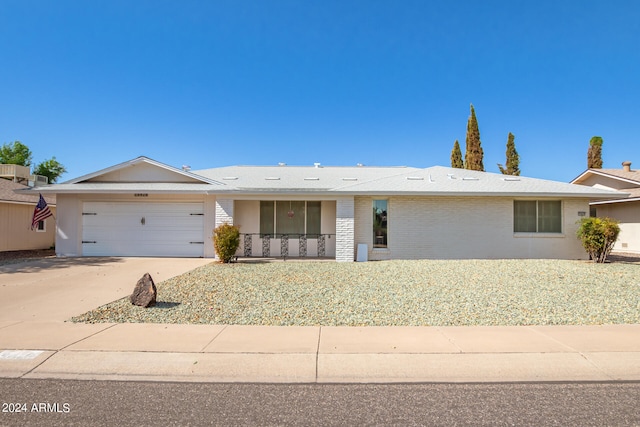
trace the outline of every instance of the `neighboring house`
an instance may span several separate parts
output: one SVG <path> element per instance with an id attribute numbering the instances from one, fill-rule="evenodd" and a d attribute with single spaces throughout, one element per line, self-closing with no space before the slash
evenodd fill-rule
<path id="1" fill-rule="evenodd" d="M 607 217 L 620 221 L 621 231 L 613 250 L 620 252 L 640 253 L 640 171 L 631 169 L 631 162 L 622 162 L 622 169 L 588 169 L 571 182 L 575 184 L 579 184 L 601 189 L 617 190 L 627 194 L 622 198 L 611 200 L 595 200 L 590 203 L 592 216 Z"/>
<path id="2" fill-rule="evenodd" d="M 15 190 L 30 189 L 28 186 L 0 178 L 0 251 L 7 251 L 41 249 L 47 249 L 53 246 L 55 241 L 56 229 L 55 219 L 50 217 L 40 222 L 35 229 L 31 231 L 31 224 L 35 207 L 39 200 L 39 196 L 36 189 L 34 194 L 16 193 Z M 44 197 L 52 213 L 56 216 L 56 199 L 54 195 Z"/>
<path id="3" fill-rule="evenodd" d="M 587 259 L 576 235 L 577 221 L 589 213 L 589 201 L 618 198 L 620 194 L 614 191 L 543 180 L 448 168 L 375 167 L 273 166 L 234 166 L 195 171 L 174 168 L 145 157 L 140 157 L 67 182 L 39 188 L 42 193 L 57 194 L 58 224 L 56 251 L 59 256 L 153 256 L 214 257 L 213 229 L 226 222 L 237 225 L 242 233 L 239 256 L 283 256 L 330 257 L 340 261 L 354 261 L 357 249 L 370 260 L 394 259 L 529 258 Z"/>

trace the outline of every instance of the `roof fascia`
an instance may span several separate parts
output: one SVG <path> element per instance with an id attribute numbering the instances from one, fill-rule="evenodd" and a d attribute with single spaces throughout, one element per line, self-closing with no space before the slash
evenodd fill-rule
<path id="1" fill-rule="evenodd" d="M 638 181 L 620 177 L 603 172 L 593 169 L 588 169 L 572 181 L 571 182 L 572 184 L 591 174 L 605 177 L 623 182 L 631 183 L 636 185 L 640 184 L 640 182 Z"/>
<path id="2" fill-rule="evenodd" d="M 43 191 L 42 194 L 135 194 L 137 193 L 154 194 L 212 194 L 207 190 L 163 190 L 141 189 L 136 190 L 134 189 L 93 189 L 89 190 L 85 189 L 79 189 L 57 190 L 53 188 L 49 191 Z"/>
<path id="3" fill-rule="evenodd" d="M 580 180 L 587 175 L 589 175 L 591 171 L 590 169 L 587 169 L 578 176 L 571 181 L 570 182 L 571 184 L 575 184 L 576 182 Z"/>
<path id="4" fill-rule="evenodd" d="M 525 193 L 519 192 L 464 192 L 412 191 L 346 191 L 342 190 L 302 191 L 262 191 L 234 189 L 229 191 L 219 191 L 212 189 L 207 192 L 207 194 L 215 195 L 217 194 L 230 196 L 235 195 L 246 197 L 263 197 L 304 196 L 314 197 L 323 196 L 331 198 L 349 196 L 381 197 L 400 196 L 419 196 L 442 197 L 498 197 L 531 198 L 541 197 L 548 198 L 597 199 L 601 200 L 606 199 L 619 199 L 630 195 L 627 193 L 618 192 L 614 194 L 590 193 L 536 192 L 529 192 Z"/>
<path id="5" fill-rule="evenodd" d="M 636 197 L 634 198 L 619 199 L 611 200 L 600 200 L 592 202 L 590 202 L 590 205 L 598 205 L 609 204 L 620 203 L 635 202 L 640 201 L 640 197 Z"/>
<path id="6" fill-rule="evenodd" d="M 30 202 L 22 201 L 17 201 L 4 199 L 0 199 L 0 203 L 14 204 L 21 205 L 28 205 L 32 206 L 37 205 L 37 201 Z M 47 202 L 47 206 L 55 207 L 56 203 Z"/>

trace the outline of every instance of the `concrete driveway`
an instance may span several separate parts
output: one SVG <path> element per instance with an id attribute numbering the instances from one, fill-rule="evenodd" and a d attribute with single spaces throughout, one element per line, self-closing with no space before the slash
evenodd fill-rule
<path id="1" fill-rule="evenodd" d="M 97 258 L 50 258 L 0 266 L 0 322 L 17 321 L 64 321 L 100 306 L 131 294 L 138 279 L 148 272 L 157 283 L 212 262 L 212 259 L 192 258 L 133 258 L 99 257 Z"/>
<path id="2" fill-rule="evenodd" d="M 0 377 L 182 381 L 334 383 L 339 382 L 484 382 L 507 381 L 640 381 L 640 325 L 467 327 L 330 327 L 323 326 L 289 327 L 218 325 L 108 323 L 80 324 L 68 322 L 70 318 L 130 294 L 139 278 L 148 271 L 157 283 L 209 263 L 208 259 L 128 258 L 52 258 L 0 267 Z"/>

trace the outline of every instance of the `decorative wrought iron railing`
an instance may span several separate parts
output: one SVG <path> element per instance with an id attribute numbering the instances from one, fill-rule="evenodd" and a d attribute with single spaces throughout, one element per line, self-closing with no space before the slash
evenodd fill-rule
<path id="1" fill-rule="evenodd" d="M 254 256 L 263 257 L 281 257 L 286 258 L 292 256 L 303 257 L 325 257 L 333 254 L 328 253 L 328 241 L 335 238 L 335 234 L 273 234 L 251 233 L 241 233 L 241 251 L 245 257 L 250 257 Z M 297 242 L 297 251 L 291 251 L 291 242 Z M 276 243 L 276 248 L 280 251 L 275 251 L 272 243 Z M 315 243 L 310 249 L 309 240 Z M 257 254 L 255 246 L 259 241 Z M 280 240 L 278 249 L 276 240 Z M 261 252 L 258 251 L 261 247 Z"/>

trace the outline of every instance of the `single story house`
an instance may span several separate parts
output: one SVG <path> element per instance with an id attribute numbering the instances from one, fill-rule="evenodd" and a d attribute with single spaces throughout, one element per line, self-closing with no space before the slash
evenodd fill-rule
<path id="1" fill-rule="evenodd" d="M 572 183 L 590 186 L 600 189 L 618 190 L 627 194 L 623 198 L 594 200 L 590 202 L 592 216 L 607 217 L 620 221 L 621 231 L 613 250 L 619 252 L 640 253 L 640 171 L 631 169 L 631 162 L 624 161 L 621 169 L 588 169 L 572 181 Z"/>
<path id="2" fill-rule="evenodd" d="M 34 210 L 39 200 L 39 196 L 36 189 L 34 194 L 19 193 L 15 190 L 31 189 L 28 186 L 5 179 L 0 178 L 0 252 L 5 251 L 48 249 L 54 245 L 56 233 L 55 221 L 53 217 L 46 218 L 38 223 L 32 231 L 31 226 Z M 56 199 L 54 194 L 44 197 L 52 213 L 56 216 Z"/>
<path id="3" fill-rule="evenodd" d="M 56 194 L 58 211 L 56 250 L 58 256 L 133 256 L 214 257 L 213 230 L 223 223 L 237 224 L 241 233 L 240 256 L 331 257 L 338 261 L 401 259 L 524 258 L 586 259 L 586 255 L 576 237 L 577 221 L 589 213 L 589 201 L 620 198 L 616 191 L 558 182 L 443 167 L 418 168 L 408 167 L 326 167 L 319 164 L 312 166 L 233 166 L 194 171 L 172 167 L 145 157 L 138 158 L 59 184 L 38 188 L 44 193 Z"/>

